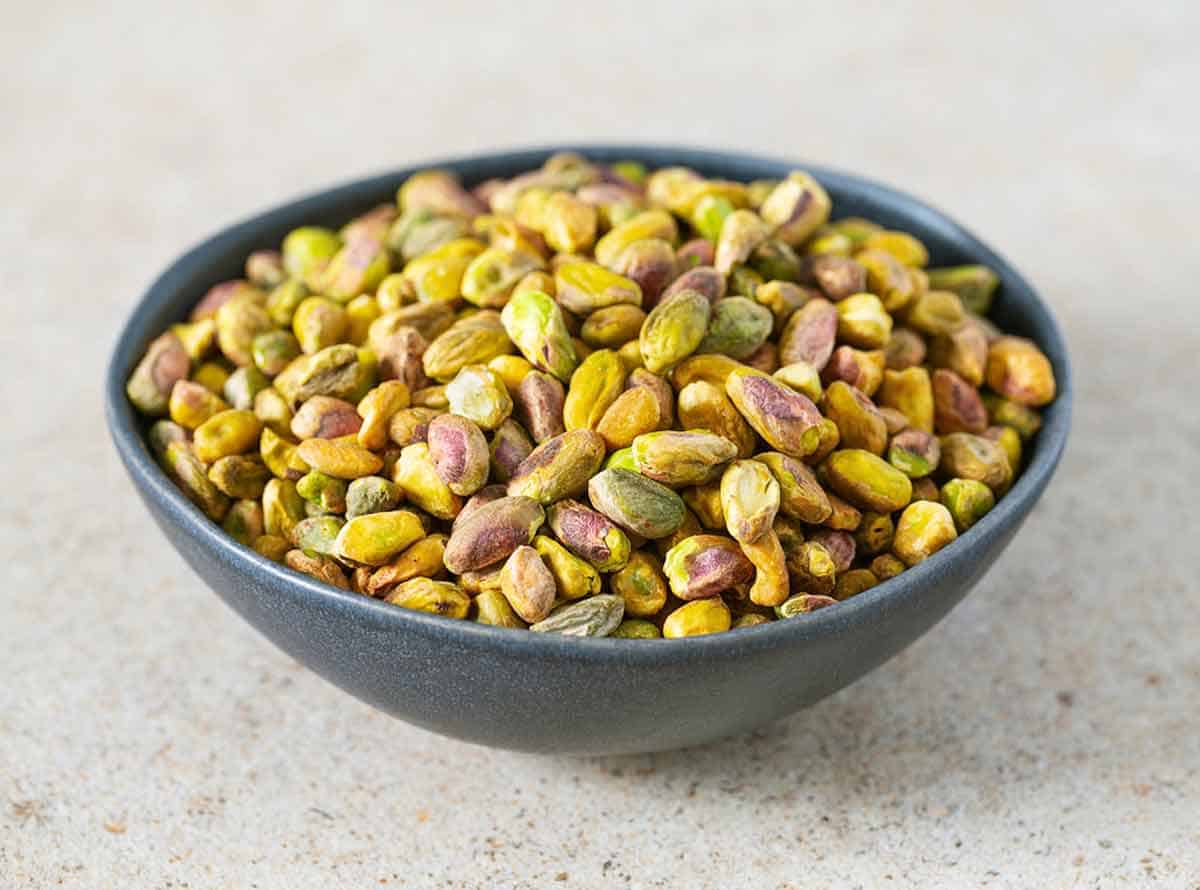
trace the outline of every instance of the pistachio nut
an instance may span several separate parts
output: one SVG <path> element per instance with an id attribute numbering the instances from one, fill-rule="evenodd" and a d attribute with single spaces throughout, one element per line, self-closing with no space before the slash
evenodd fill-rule
<path id="1" fill-rule="evenodd" d="M 597 510 L 627 531 L 651 540 L 667 536 L 674 532 L 683 521 L 684 505 L 678 494 L 660 483 L 628 470 L 612 468 L 603 470 L 591 478 L 588 484 L 588 498 Z"/>

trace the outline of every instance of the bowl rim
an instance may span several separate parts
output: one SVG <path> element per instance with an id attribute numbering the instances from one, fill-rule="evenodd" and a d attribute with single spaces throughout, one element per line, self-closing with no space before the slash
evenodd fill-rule
<path id="1" fill-rule="evenodd" d="M 177 257 L 143 292 L 119 330 L 105 373 L 105 414 L 112 440 L 135 486 L 158 504 L 182 532 L 198 540 L 210 556 L 336 609 L 345 610 L 373 631 L 415 631 L 449 644 L 493 645 L 514 654 L 595 662 L 660 663 L 664 660 L 720 659 L 843 633 L 906 605 L 920 607 L 921 593 L 954 563 L 972 558 L 974 541 L 1001 533 L 1022 521 L 1049 481 L 1064 452 L 1070 426 L 1073 390 L 1066 340 L 1055 317 L 1036 289 L 1001 255 L 949 215 L 917 197 L 871 179 L 824 166 L 750 153 L 665 144 L 558 144 L 480 152 L 437 158 L 332 185 L 274 205 L 219 230 Z M 1029 463 L 1013 486 L 979 522 L 929 559 L 851 598 L 797 620 L 782 620 L 705 636 L 648 642 L 635 639 L 576 637 L 497 627 L 401 608 L 364 595 L 326 585 L 264 557 L 232 539 L 184 496 L 154 461 L 140 431 L 138 418 L 125 396 L 125 377 L 142 352 L 124 348 L 135 336 L 143 344 L 159 332 L 142 330 L 161 306 L 173 302 L 180 280 L 195 273 L 221 244 L 267 226 L 274 215 L 292 212 L 304 204 L 316 208 L 343 194 L 379 192 L 421 168 L 489 165 L 536 166 L 554 152 L 573 151 L 598 160 L 629 158 L 661 166 L 675 164 L 716 169 L 738 165 L 806 170 L 833 189 L 848 188 L 924 219 L 959 242 L 1007 281 L 1024 290 L 1032 304 L 1020 313 L 1043 331 L 1038 341 L 1054 366 L 1058 391 L 1037 438 Z"/>

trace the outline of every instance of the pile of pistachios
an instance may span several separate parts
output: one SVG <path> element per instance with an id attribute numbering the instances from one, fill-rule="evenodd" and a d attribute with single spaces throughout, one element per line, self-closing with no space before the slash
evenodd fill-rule
<path id="1" fill-rule="evenodd" d="M 999 332 L 986 318 L 999 278 L 979 264 L 933 269 L 921 240 L 861 218 L 832 219 L 830 197 L 814 178 L 798 170 L 782 180 L 745 183 L 708 178 L 682 166 L 649 171 L 636 162 L 601 164 L 559 153 L 537 170 L 468 187 L 449 172 L 429 169 L 407 178 L 395 198 L 340 227 L 304 226 L 247 258 L 244 278 L 214 285 L 184 322 L 154 340 L 128 381 L 128 399 L 149 419 L 148 446 L 166 473 L 204 513 L 244 546 L 323 582 L 404 607 L 497 626 L 584 636 L 688 637 L 800 616 L 853 597 L 933 555 L 982 518 L 1011 485 L 1056 385 L 1050 362 L 1033 342 Z"/>

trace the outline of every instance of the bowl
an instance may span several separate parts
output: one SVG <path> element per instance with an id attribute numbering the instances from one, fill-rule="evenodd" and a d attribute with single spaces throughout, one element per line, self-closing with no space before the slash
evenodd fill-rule
<path id="1" fill-rule="evenodd" d="M 176 260 L 140 299 L 116 341 L 106 379 L 106 416 L 115 446 L 138 492 L 167 539 L 205 583 L 241 616 L 289 655 L 357 698 L 416 726 L 479 744 L 537 752 L 596 754 L 645 752 L 694 745 L 755 728 L 819 701 L 885 662 L 941 620 L 971 589 L 1009 543 L 1052 477 L 1067 440 L 1073 392 L 1064 338 L 1050 311 L 1031 286 L 1001 256 L 945 214 L 908 195 L 869 180 L 811 165 L 741 154 L 667 146 L 561 146 L 477 155 L 422 164 L 454 170 L 467 185 L 532 169 L 554 151 L 575 150 L 601 162 L 632 158 L 653 166 L 685 164 L 707 175 L 744 180 L 782 177 L 797 167 L 811 171 L 833 197 L 835 216 L 861 215 L 921 237 L 937 265 L 981 261 L 997 271 L 1002 283 L 990 315 L 1003 329 L 1035 339 L 1052 362 L 1060 391 L 1029 451 L 1028 465 L 1013 487 L 981 521 L 929 560 L 840 604 L 805 616 L 705 637 L 654 641 L 578 638 L 499 628 L 408 610 L 319 583 L 242 547 L 201 514 L 162 473 L 146 447 L 141 423 L 124 395 L 124 382 L 150 340 L 170 324 L 179 321 L 214 282 L 240 276 L 244 258 L 252 249 L 276 246 L 291 228 L 313 222 L 337 225 L 394 195 L 400 183 L 418 168 L 402 169 L 325 190 L 267 211 L 218 233 Z"/>

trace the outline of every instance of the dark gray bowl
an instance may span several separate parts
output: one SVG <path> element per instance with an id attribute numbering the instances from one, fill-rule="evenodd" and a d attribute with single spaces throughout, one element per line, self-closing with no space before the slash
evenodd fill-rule
<path id="1" fill-rule="evenodd" d="M 552 151 L 571 148 L 600 161 L 634 158 L 653 166 L 684 163 L 706 174 L 742 180 L 783 176 L 797 165 L 813 172 L 831 193 L 837 216 L 860 215 L 913 232 L 929 247 L 935 264 L 986 262 L 1003 281 L 992 315 L 1002 328 L 1037 340 L 1054 365 L 1059 387 L 1021 478 L 985 518 L 951 545 L 915 568 L 844 603 L 798 618 L 713 636 L 677 641 L 579 639 L 502 629 L 410 611 L 326 586 L 282 567 L 237 544 L 192 506 L 158 468 L 144 444 L 141 425 L 123 394 L 123 383 L 149 341 L 169 324 L 180 320 L 213 282 L 238 276 L 248 251 L 278 244 L 288 229 L 315 221 L 336 225 L 392 195 L 414 167 L 325 190 L 230 227 L 183 255 L 148 289 L 122 330 L 106 374 L 106 413 L 114 443 L 139 493 L 168 540 L 212 589 L 277 646 L 344 690 L 393 715 L 429 730 L 483 744 L 523 750 L 585 754 L 643 752 L 697 744 L 756 727 L 819 701 L 883 663 L 935 624 L 966 594 L 1006 546 L 1050 480 L 1065 446 L 1073 394 L 1065 341 L 1051 313 L 1030 285 L 999 255 L 941 212 L 893 189 L 843 173 L 760 157 L 675 147 L 558 146 L 435 162 L 473 183 L 534 168 Z"/>

